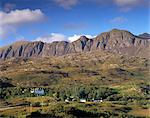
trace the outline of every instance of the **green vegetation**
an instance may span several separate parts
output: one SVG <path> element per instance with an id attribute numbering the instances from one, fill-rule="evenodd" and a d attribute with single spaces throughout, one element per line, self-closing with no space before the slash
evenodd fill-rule
<path id="1" fill-rule="evenodd" d="M 110 96 L 116 94 L 117 94 L 117 90 L 108 88 L 100 87 L 99 88 L 94 86 L 89 86 L 91 87 L 85 86 L 79 86 L 77 87 L 76 87 L 68 89 L 62 88 L 64 89 L 57 90 L 50 88 L 44 88 L 45 94 L 45 96 L 55 97 L 56 99 L 60 101 L 60 100 L 64 101 L 67 98 L 72 97 L 76 99 L 81 99 L 83 98 L 90 101 L 94 98 L 97 99 L 101 99 L 101 98 L 105 99 Z M 34 97 L 38 96 L 34 93 L 31 93 L 32 88 L 18 88 L 14 87 L 12 88 L 8 87 L 10 88 L 0 88 L 0 94 L 1 94 L 0 98 L 3 99 L 8 99 L 18 97 L 24 98 L 25 97 Z"/>
<path id="2" fill-rule="evenodd" d="M 93 117 L 116 117 L 120 118 L 149 117 L 149 96 L 150 92 L 149 75 L 149 60 L 145 58 L 129 57 L 118 55 L 111 54 L 107 52 L 99 52 L 89 53 L 91 52 L 82 54 L 82 53 L 68 55 L 60 57 L 56 57 L 37 59 L 14 59 L 6 60 L 0 63 L 0 117 L 5 117 L 9 116 L 14 117 L 30 117 L 34 116 L 49 117 L 64 117 L 68 118 Z M 44 95 L 40 96 L 36 94 L 31 92 L 35 88 L 42 88 L 44 91 Z M 80 103 L 80 99 L 84 99 L 87 101 L 84 103 Z M 92 100 L 101 100 L 102 98 L 102 102 L 95 102 Z"/>

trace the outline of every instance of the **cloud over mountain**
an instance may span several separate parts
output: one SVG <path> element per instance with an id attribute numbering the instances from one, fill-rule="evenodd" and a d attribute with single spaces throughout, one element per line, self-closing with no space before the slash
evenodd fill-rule
<path id="1" fill-rule="evenodd" d="M 39 37 L 34 41 L 40 41 L 50 43 L 56 41 L 67 41 L 67 37 L 65 35 L 58 33 L 52 33 L 48 36 L 45 36 Z"/>
<path id="2" fill-rule="evenodd" d="M 43 36 L 39 37 L 36 39 L 34 40 L 36 41 L 40 41 L 44 42 L 51 43 L 55 41 L 65 41 L 72 42 L 80 38 L 82 35 L 79 35 L 75 34 L 72 36 L 67 37 L 66 35 L 59 33 L 51 33 L 51 34 L 47 36 Z M 96 36 L 88 35 L 84 35 L 88 38 L 93 38 Z"/>

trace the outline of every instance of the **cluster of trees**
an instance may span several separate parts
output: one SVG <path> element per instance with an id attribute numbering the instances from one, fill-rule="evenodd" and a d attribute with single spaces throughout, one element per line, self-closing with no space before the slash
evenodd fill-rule
<path id="1" fill-rule="evenodd" d="M 30 92 L 31 88 L 22 88 L 14 87 L 10 87 L 8 88 L 0 88 L 0 99 L 6 99 L 13 98 L 18 96 L 23 97 L 25 97 L 36 96 Z"/>
<path id="2" fill-rule="evenodd" d="M 107 98 L 107 97 L 118 93 L 117 92 L 115 89 L 113 89 L 105 87 L 86 86 L 75 86 L 77 87 L 67 88 L 59 89 L 43 88 L 43 89 L 45 93 L 44 95 L 46 96 L 50 96 L 55 97 L 56 100 L 61 100 L 63 101 L 68 98 L 73 98 L 77 100 L 80 99 L 85 98 L 83 99 L 92 100 L 93 98 L 96 99 L 102 99 L 100 98 L 104 99 Z M 0 88 L 0 96 L 1 94 L 0 98 L 3 99 L 7 99 L 9 98 L 18 96 L 23 97 L 31 97 L 36 96 L 35 94 L 31 93 L 32 88 L 20 88 L 14 87 L 10 87 L 8 88 Z"/>
<path id="3" fill-rule="evenodd" d="M 67 99 L 69 99 L 71 101 L 73 100 L 78 101 L 81 99 L 87 99 L 85 100 L 90 101 L 93 99 L 98 99 L 96 100 L 104 99 L 110 101 L 126 101 L 131 102 L 135 101 L 139 101 L 143 102 L 140 104 L 145 104 L 148 98 L 148 97 L 140 95 L 141 96 L 134 96 L 132 95 L 124 96 L 119 93 L 118 90 L 106 87 L 93 86 L 89 86 L 82 85 L 78 86 L 74 86 L 68 87 L 68 86 L 61 88 L 43 88 L 44 92 L 44 96 L 50 96 L 55 98 L 55 100 L 60 101 L 64 101 Z M 34 88 L 27 88 L 13 87 L 10 87 L 6 88 L 0 88 L 0 99 L 6 99 L 18 97 L 34 97 L 38 95 L 34 93 L 31 93 L 31 90 Z"/>
<path id="4" fill-rule="evenodd" d="M 15 86 L 11 84 L 11 79 L 6 77 L 0 77 L 0 88 L 1 88 L 13 87 Z"/>
<path id="5" fill-rule="evenodd" d="M 117 90 L 105 87 L 101 87 L 89 86 L 75 86 L 77 87 L 73 87 L 69 89 L 66 89 L 68 88 L 59 90 L 54 94 L 53 93 L 54 97 L 58 100 L 62 100 L 63 101 L 67 98 L 71 98 L 69 97 L 76 99 L 76 100 L 81 99 L 85 99 L 90 101 L 91 100 L 94 98 L 95 99 L 105 99 L 109 96 L 116 94 L 117 94 Z"/>

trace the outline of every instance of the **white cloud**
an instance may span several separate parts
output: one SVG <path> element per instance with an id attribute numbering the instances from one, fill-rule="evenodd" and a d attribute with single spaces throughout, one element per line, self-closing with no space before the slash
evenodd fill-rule
<path id="1" fill-rule="evenodd" d="M 44 14 L 41 12 L 42 11 L 38 9 L 36 10 L 24 9 L 26 10 L 19 10 L 11 11 L 10 13 L 6 13 L 1 11 L 0 14 L 0 19 L 1 23 L 0 21 L 0 26 L 7 25 L 18 25 L 20 24 L 33 22 L 38 21 L 44 18 Z"/>
<path id="2" fill-rule="evenodd" d="M 81 35 L 76 35 L 75 33 L 75 35 L 68 37 L 68 40 L 71 42 L 75 41 L 80 38 Z"/>
<path id="3" fill-rule="evenodd" d="M 111 18 L 110 23 L 115 23 L 120 24 L 128 21 L 126 18 L 122 17 L 116 17 L 112 19 Z"/>
<path id="4" fill-rule="evenodd" d="M 43 41 L 41 42 L 51 43 L 55 41 L 66 41 L 71 42 L 75 41 L 81 37 L 82 36 L 84 36 L 82 35 L 76 35 L 76 34 L 72 36 L 68 37 L 66 35 L 58 33 L 52 33 L 48 36 L 39 37 L 35 40 L 33 41 Z M 85 36 L 88 38 L 93 38 L 96 36 L 89 35 L 83 35 Z"/>
<path id="5" fill-rule="evenodd" d="M 118 7 L 121 12 L 126 12 L 133 9 L 137 7 L 146 7 L 144 6 L 149 7 L 150 3 L 150 0 L 84 0 L 87 1 L 93 2 L 100 5 L 106 5 L 110 6 L 114 5 Z"/>
<path id="6" fill-rule="evenodd" d="M 119 5 L 119 7 L 121 11 L 125 11 L 125 12 L 130 10 L 135 7 L 143 4 L 147 1 L 145 0 L 114 0 L 114 2 L 118 7 Z"/>
<path id="7" fill-rule="evenodd" d="M 55 41 L 68 41 L 66 36 L 62 34 L 58 33 L 52 33 L 48 36 L 39 37 L 34 41 L 40 41 L 44 42 L 51 43 Z"/>
<path id="8" fill-rule="evenodd" d="M 80 0 L 54 0 L 58 5 L 66 9 L 69 9 L 76 5 L 79 1 Z"/>
<path id="9" fill-rule="evenodd" d="M 127 5 L 132 6 L 137 4 L 142 0 L 114 0 L 115 3 L 119 6 L 129 6 Z"/>
<path id="10" fill-rule="evenodd" d="M 23 10 L 18 10 L 12 11 L 8 13 L 1 11 L 0 12 L 0 37 L 3 37 L 10 33 L 13 33 L 11 32 L 16 31 L 19 26 L 22 25 L 29 23 L 38 22 L 44 19 L 45 17 L 45 16 L 42 12 L 42 11 L 38 9 L 36 10 L 25 9 Z"/>

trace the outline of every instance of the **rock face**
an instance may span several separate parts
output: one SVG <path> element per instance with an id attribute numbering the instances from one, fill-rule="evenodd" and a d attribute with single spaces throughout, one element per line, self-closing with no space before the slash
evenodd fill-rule
<path id="1" fill-rule="evenodd" d="M 0 59 L 5 59 L 13 57 L 19 57 L 23 58 L 36 57 L 56 56 L 60 56 L 71 53 L 83 52 L 99 50 L 101 51 L 106 50 L 110 52 L 118 53 L 127 55 L 132 56 L 149 57 L 150 42 L 150 38 L 146 38 L 141 36 L 136 36 L 127 31 L 123 30 L 120 30 L 114 29 L 109 32 L 105 32 L 97 36 L 96 38 L 92 39 L 88 39 L 87 37 L 83 36 L 82 36 L 77 40 L 71 43 L 65 41 L 57 42 L 49 43 L 51 44 L 40 42 L 17 42 L 11 45 L 6 47 L 0 48 Z"/>
<path id="2" fill-rule="evenodd" d="M 18 42 L 16 43 L 15 43 L 11 45 L 0 49 L 0 58 L 5 59 L 5 58 L 18 57 L 29 57 L 36 56 L 40 56 L 43 50 L 44 44 L 43 42 L 31 42 L 33 43 L 27 42 Z"/>

